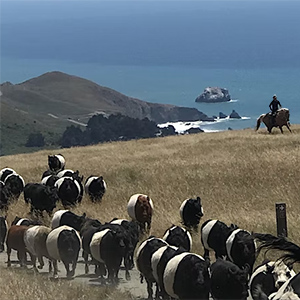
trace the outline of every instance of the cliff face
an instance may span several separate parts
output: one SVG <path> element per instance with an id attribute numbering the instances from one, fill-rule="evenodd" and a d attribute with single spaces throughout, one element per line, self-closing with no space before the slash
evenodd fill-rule
<path id="1" fill-rule="evenodd" d="M 209 120 L 213 120 L 205 114 L 194 108 L 178 107 L 177 106 L 151 103 L 127 96 L 109 88 L 101 86 L 91 81 L 74 76 L 59 72 L 50 72 L 18 84 L 5 83 L 1 84 L 1 101 L 16 108 L 29 113 L 50 114 L 62 119 L 75 119 L 80 122 L 86 122 L 90 116 L 96 113 L 107 113 L 105 114 L 120 113 L 132 117 L 141 119 L 146 117 L 158 123 L 170 121 Z"/>

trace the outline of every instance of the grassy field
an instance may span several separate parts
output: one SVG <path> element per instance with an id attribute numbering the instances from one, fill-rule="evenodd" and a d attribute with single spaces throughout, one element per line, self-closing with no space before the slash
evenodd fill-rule
<path id="1" fill-rule="evenodd" d="M 80 214 L 84 212 L 90 217 L 98 218 L 101 222 L 110 221 L 113 217 L 128 218 L 126 207 L 131 194 L 144 193 L 150 196 L 154 204 L 153 226 L 151 234 L 161 237 L 166 229 L 172 224 L 180 225 L 179 208 L 184 199 L 201 196 L 204 214 L 200 225 L 207 219 L 219 219 L 228 224 L 235 223 L 241 228 L 257 232 L 267 232 L 276 235 L 275 203 L 285 202 L 287 206 L 288 234 L 291 241 L 300 244 L 299 220 L 300 213 L 299 194 L 300 174 L 299 170 L 300 152 L 300 125 L 294 125 L 292 135 L 286 130 L 283 135 L 276 129 L 272 135 L 267 134 L 266 129 L 261 129 L 257 132 L 249 129 L 245 130 L 179 136 L 123 142 L 116 142 L 87 147 L 55 150 L 1 157 L 1 168 L 10 167 L 23 176 L 26 182 L 39 182 L 42 174 L 47 168 L 47 155 L 61 153 L 66 157 L 66 169 L 79 170 L 85 178 L 91 175 L 102 175 L 107 182 L 108 190 L 100 204 L 92 204 L 85 195 L 81 204 L 73 211 Z M 9 223 L 16 215 L 26 217 L 29 210 L 21 196 L 17 203 L 12 204 L 8 213 Z M 199 232 L 193 232 L 193 251 L 203 255 Z M 28 281 L 34 291 L 35 281 Z M 5 287 L 4 279 L 1 275 L 0 282 Z M 71 283 L 66 283 L 65 289 L 70 289 Z M 45 223 L 49 224 L 49 219 L 45 218 Z M 71 287 L 76 291 L 76 285 Z M 78 293 L 78 299 L 83 299 Z M 42 297 L 33 299 L 48 299 Z M 15 289 L 19 289 L 16 283 Z"/>

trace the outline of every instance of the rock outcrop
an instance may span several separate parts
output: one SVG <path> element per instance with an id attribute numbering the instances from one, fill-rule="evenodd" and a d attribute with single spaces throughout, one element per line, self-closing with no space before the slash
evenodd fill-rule
<path id="1" fill-rule="evenodd" d="M 219 118 L 222 119 L 226 118 L 228 116 L 224 114 L 225 113 L 219 112 Z"/>
<path id="2" fill-rule="evenodd" d="M 215 103 L 218 102 L 227 102 L 231 100 L 231 97 L 227 89 L 226 88 L 214 87 L 208 87 L 206 88 L 205 88 L 203 93 L 196 98 L 195 102 Z"/>
<path id="3" fill-rule="evenodd" d="M 198 127 L 196 128 L 191 128 L 185 131 L 185 133 L 192 134 L 204 132 L 205 131 Z"/>
<path id="4" fill-rule="evenodd" d="M 232 118 L 237 119 L 241 119 L 241 116 L 234 110 L 232 110 L 232 112 L 229 117 Z"/>

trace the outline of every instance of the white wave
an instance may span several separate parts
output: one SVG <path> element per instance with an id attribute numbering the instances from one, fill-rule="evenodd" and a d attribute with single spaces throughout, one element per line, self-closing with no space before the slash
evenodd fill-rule
<path id="1" fill-rule="evenodd" d="M 203 130 L 205 131 L 203 132 L 215 132 L 224 131 L 225 130 L 215 129 L 210 128 L 214 126 L 223 122 L 234 122 L 238 121 L 252 119 L 249 117 L 241 117 L 241 119 L 234 118 L 230 118 L 228 115 L 226 118 L 218 118 L 213 122 L 204 121 L 176 122 L 168 122 L 156 125 L 160 128 L 169 127 L 167 126 L 172 125 L 177 133 L 183 133 L 192 128 L 199 128 Z"/>
<path id="2" fill-rule="evenodd" d="M 204 130 L 205 133 L 210 133 L 217 132 L 226 131 L 224 130 L 220 130 L 208 129 L 202 128 L 200 129 Z"/>

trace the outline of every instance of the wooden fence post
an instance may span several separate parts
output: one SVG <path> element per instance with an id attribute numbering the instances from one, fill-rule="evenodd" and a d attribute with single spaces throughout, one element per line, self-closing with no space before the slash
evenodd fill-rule
<path id="1" fill-rule="evenodd" d="M 287 227 L 286 208 L 286 204 L 284 203 L 276 203 L 276 213 L 277 231 L 277 236 L 280 237 L 286 237 L 288 236 Z"/>

